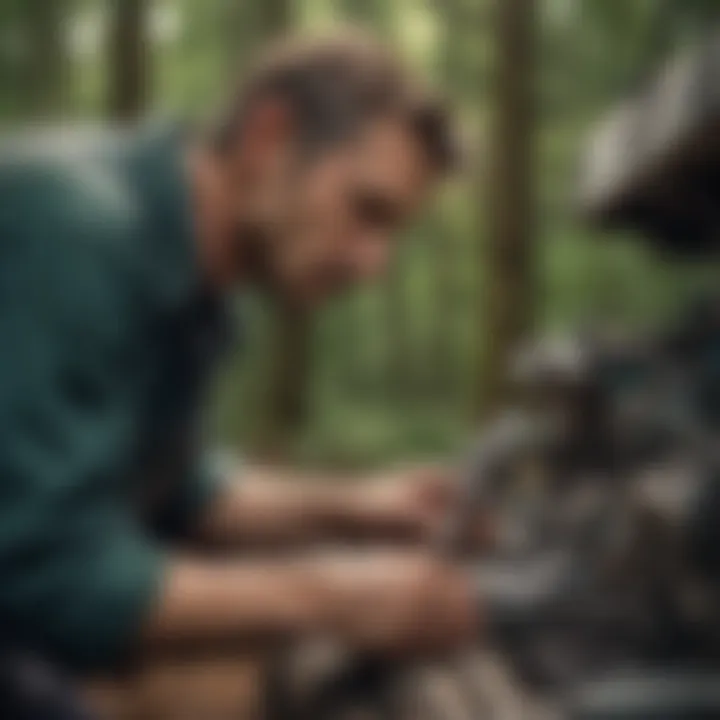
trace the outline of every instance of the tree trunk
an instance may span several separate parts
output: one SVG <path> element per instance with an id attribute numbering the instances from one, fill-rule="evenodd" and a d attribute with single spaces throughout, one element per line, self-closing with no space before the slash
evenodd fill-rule
<path id="1" fill-rule="evenodd" d="M 289 0 L 261 0 L 263 1 L 254 3 L 258 22 L 258 31 L 261 37 L 267 40 L 280 36 L 291 29 L 293 22 L 292 2 Z"/>
<path id="2" fill-rule="evenodd" d="M 25 69 L 25 85 L 23 89 L 27 99 L 27 115 L 34 119 L 46 119 L 62 114 L 66 107 L 68 83 L 68 57 L 64 27 L 66 4 L 59 0 L 25 0 L 26 4 L 23 9 L 30 45 L 29 60 Z"/>
<path id="3" fill-rule="evenodd" d="M 150 69 L 149 64 L 148 16 L 149 6 L 147 0 L 113 0 L 108 42 L 110 81 L 108 95 L 108 113 L 111 118 L 122 122 L 135 120 L 145 109 L 149 94 Z"/>
<path id="4" fill-rule="evenodd" d="M 265 422 L 261 425 L 258 450 L 264 460 L 282 462 L 286 457 L 297 434 L 307 420 L 310 377 L 312 365 L 314 318 L 306 311 L 292 304 L 276 304 L 272 319 L 272 345 L 264 398 L 266 410 Z"/>
<path id="5" fill-rule="evenodd" d="M 391 9 L 391 4 L 385 0 L 341 0 L 340 7 L 341 13 L 344 19 L 350 22 L 361 23 L 379 32 L 386 33 L 389 29 L 389 16 Z"/>
<path id="6" fill-rule="evenodd" d="M 488 149 L 490 154 L 489 174 L 485 178 L 487 201 L 487 233 L 483 259 L 485 275 L 482 314 L 485 318 L 483 358 L 477 400 L 479 413 L 490 413 L 508 396 L 508 366 L 519 343 L 532 328 L 534 302 L 536 294 L 532 240 L 534 221 L 534 85 L 536 0 L 495 0 L 496 51 L 493 78 L 495 103 Z"/>

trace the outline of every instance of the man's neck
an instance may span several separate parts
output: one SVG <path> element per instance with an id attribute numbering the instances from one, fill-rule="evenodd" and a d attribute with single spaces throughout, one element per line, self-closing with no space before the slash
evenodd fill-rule
<path id="1" fill-rule="evenodd" d="M 221 291 L 226 290 L 235 285 L 241 280 L 242 268 L 238 267 L 238 259 L 235 255 L 234 241 L 235 213 L 234 200 L 229 191 L 225 170 L 219 158 L 208 148 L 201 146 L 193 146 L 187 154 L 187 162 L 193 201 L 195 221 L 195 234 L 199 261 L 209 286 Z"/>

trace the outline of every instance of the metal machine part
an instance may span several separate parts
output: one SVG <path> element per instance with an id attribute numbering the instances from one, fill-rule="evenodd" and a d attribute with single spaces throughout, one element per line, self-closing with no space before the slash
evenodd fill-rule
<path id="1" fill-rule="evenodd" d="M 572 720 L 710 720 L 720 717 L 720 674 L 695 671 L 651 671 L 618 673 L 581 686 L 573 694 L 571 716 Z"/>
<path id="2" fill-rule="evenodd" d="M 577 203 L 582 216 L 594 224 L 637 230 L 648 237 L 655 246 L 680 254 L 695 254 L 717 251 L 720 213 L 716 199 L 720 180 L 720 147 L 717 130 L 720 119 L 720 97 L 717 80 L 720 63 L 720 38 L 715 34 L 699 45 L 684 51 L 670 61 L 643 92 L 626 101 L 601 123 L 591 141 L 581 167 Z"/>

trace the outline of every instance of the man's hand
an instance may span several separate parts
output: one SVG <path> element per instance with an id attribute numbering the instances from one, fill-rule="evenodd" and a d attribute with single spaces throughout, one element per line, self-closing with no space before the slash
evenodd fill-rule
<path id="1" fill-rule="evenodd" d="M 352 488 L 357 515 L 370 530 L 374 530 L 378 538 L 424 541 L 436 538 L 449 520 L 459 498 L 457 481 L 452 472 L 441 468 L 417 467 L 384 474 L 356 484 Z"/>
<path id="2" fill-rule="evenodd" d="M 319 480 L 307 477 L 283 476 L 272 470 L 248 470 L 213 506 L 199 529 L 199 537 L 220 546 L 265 545 L 291 545 L 338 540 L 391 541 L 420 544 L 433 540 L 453 516 L 458 502 L 462 502 L 456 477 L 451 470 L 433 467 L 421 467 L 395 471 L 364 480 L 353 479 Z M 487 519 L 479 517 L 471 537 L 471 547 L 477 549 L 486 545 L 489 532 Z"/>
<path id="3" fill-rule="evenodd" d="M 380 476 L 355 486 L 357 505 L 367 519 L 366 525 L 376 527 L 379 537 L 403 539 L 417 543 L 434 542 L 455 519 L 463 501 L 459 480 L 453 471 L 437 467 L 418 467 Z M 465 529 L 463 537 L 458 538 L 463 547 L 457 549 L 473 553 L 493 546 L 495 530 L 489 514 L 481 508 L 472 519 L 471 526 Z"/>
<path id="4" fill-rule="evenodd" d="M 237 647 L 250 641 L 269 642 L 315 634 L 332 639 L 351 649 L 370 650 L 387 656 L 432 654 L 457 649 L 475 639 L 477 613 L 470 577 L 451 565 L 417 553 L 372 553 L 347 554 L 286 561 L 253 561 L 224 563 L 178 560 L 169 566 L 160 602 L 145 634 L 145 648 L 159 653 Z"/>
<path id="5" fill-rule="evenodd" d="M 329 592 L 329 613 L 330 627 L 338 638 L 353 648 L 378 652 L 388 655 L 423 654 L 450 651 L 473 642 L 477 637 L 478 611 L 468 576 L 457 568 L 426 555 L 402 553 L 380 553 L 327 560 L 317 567 Z"/>

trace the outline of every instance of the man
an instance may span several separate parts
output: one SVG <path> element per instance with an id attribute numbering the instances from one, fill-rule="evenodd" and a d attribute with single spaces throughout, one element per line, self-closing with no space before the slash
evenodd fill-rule
<path id="1" fill-rule="evenodd" d="M 79 673 L 154 665 L 180 653 L 196 657 L 235 653 L 250 642 L 268 643 L 311 633 L 329 634 L 350 646 L 390 653 L 431 652 L 453 648 L 470 637 L 473 623 L 470 588 L 461 572 L 414 551 L 374 552 L 318 559 L 237 560 L 234 550 L 335 537 L 421 538 L 442 520 L 442 483 L 431 477 L 409 476 L 367 484 L 286 483 L 239 470 L 234 475 L 196 450 L 196 417 L 204 381 L 228 333 L 222 296 L 251 284 L 294 303 L 314 305 L 349 285 L 381 274 L 392 251 L 392 236 L 424 201 L 450 164 L 451 152 L 447 122 L 440 107 L 412 80 L 387 50 L 364 37 L 339 37 L 284 43 L 268 52 L 212 131 L 200 137 L 156 128 L 111 135 L 16 139 L 4 153 L 0 171 L 0 347 L 0 619 L 7 644 Z M 227 550 L 222 561 L 201 549 Z"/>

